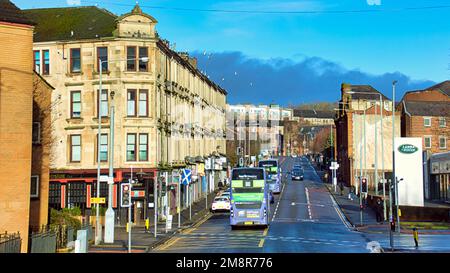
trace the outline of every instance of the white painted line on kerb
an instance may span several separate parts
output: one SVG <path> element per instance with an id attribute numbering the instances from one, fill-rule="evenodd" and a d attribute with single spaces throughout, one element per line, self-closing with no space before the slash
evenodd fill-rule
<path id="1" fill-rule="evenodd" d="M 309 218 L 312 220 L 311 205 L 310 206 L 309 196 L 309 192 L 307 187 L 305 187 L 306 198 L 307 202 Z"/>

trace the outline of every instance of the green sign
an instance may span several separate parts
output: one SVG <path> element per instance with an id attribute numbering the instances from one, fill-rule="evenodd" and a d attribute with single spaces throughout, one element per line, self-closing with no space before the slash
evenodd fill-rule
<path id="1" fill-rule="evenodd" d="M 405 154 L 411 154 L 419 150 L 418 149 L 416 146 L 415 146 L 411 144 L 401 144 L 403 145 L 399 146 L 398 151 Z"/>
<path id="2" fill-rule="evenodd" d="M 262 201 L 264 197 L 264 193 L 233 193 L 233 198 L 235 202 L 251 202 Z"/>

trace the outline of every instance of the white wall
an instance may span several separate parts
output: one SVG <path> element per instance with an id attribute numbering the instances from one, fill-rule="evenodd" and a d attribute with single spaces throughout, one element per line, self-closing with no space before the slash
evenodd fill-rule
<path id="1" fill-rule="evenodd" d="M 404 137 L 402 138 L 395 138 L 395 174 L 398 179 L 404 178 L 398 185 L 398 189 L 399 205 L 410 206 L 424 206 L 423 181 L 422 152 L 422 138 L 408 138 Z M 416 147 L 415 151 L 411 153 L 401 153 L 398 148 L 405 144 L 412 145 Z"/>

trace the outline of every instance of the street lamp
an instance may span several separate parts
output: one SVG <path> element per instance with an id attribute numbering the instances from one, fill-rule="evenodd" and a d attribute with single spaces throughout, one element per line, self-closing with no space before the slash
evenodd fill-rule
<path id="1" fill-rule="evenodd" d="M 395 170 L 395 84 L 396 86 L 397 82 L 395 79 L 392 83 L 392 158 L 393 166 L 392 177 L 392 181 L 394 181 L 395 201 L 396 208 L 397 222 L 397 232 L 400 233 L 400 220 L 399 213 L 398 188 L 398 184 L 396 179 Z"/>
<path id="2" fill-rule="evenodd" d="M 108 191 L 108 208 L 105 214 L 105 242 L 110 243 L 114 243 L 114 211 L 112 208 L 112 196 L 114 179 L 113 176 L 113 165 L 114 129 L 114 107 L 115 106 L 111 105 L 111 109 L 110 136 L 110 154 L 108 186 L 109 186 Z M 99 75 L 99 88 L 98 111 L 99 115 L 98 120 L 98 132 L 97 143 L 98 155 L 97 159 L 98 163 L 97 170 L 97 190 L 96 197 L 98 198 L 100 195 L 100 184 L 101 162 L 101 151 L 100 146 L 102 123 L 101 99 L 102 89 L 102 73 L 103 69 L 102 64 L 115 61 L 119 62 L 131 60 L 137 60 L 135 59 L 130 59 L 108 60 L 102 61 L 99 57 L 98 61 Z M 101 235 L 99 229 L 100 224 L 99 221 L 99 203 L 97 203 L 96 210 L 95 242 L 95 246 L 99 244 L 101 240 Z M 142 57 L 137 59 L 145 63 L 149 61 L 148 57 Z M 111 99 L 113 99 L 115 92 L 111 90 Z"/>

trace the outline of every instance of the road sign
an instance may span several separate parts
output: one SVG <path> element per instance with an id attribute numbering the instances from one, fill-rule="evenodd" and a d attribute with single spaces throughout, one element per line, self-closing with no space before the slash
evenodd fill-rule
<path id="1" fill-rule="evenodd" d="M 100 182 L 108 182 L 109 181 L 109 177 L 106 175 L 100 175 Z"/>
<path id="2" fill-rule="evenodd" d="M 183 185 L 187 185 L 191 183 L 192 175 L 191 170 L 187 169 L 183 169 L 181 176 L 181 182 Z"/>
<path id="3" fill-rule="evenodd" d="M 104 198 L 100 197 L 99 198 L 95 197 L 92 197 L 91 199 L 91 203 L 95 204 L 99 203 L 97 204 L 105 204 L 106 202 L 106 198 L 102 197 Z"/>

